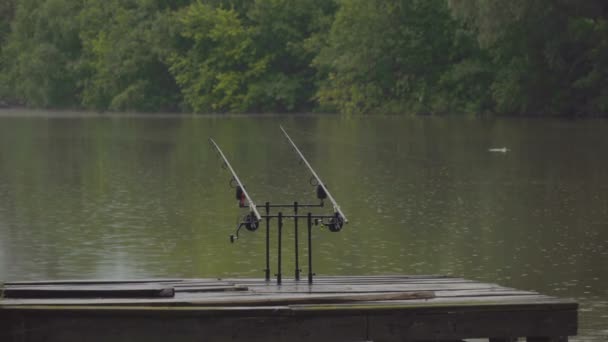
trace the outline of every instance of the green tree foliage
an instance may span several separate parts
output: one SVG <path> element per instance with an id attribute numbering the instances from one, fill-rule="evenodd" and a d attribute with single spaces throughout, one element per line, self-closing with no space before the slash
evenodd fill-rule
<path id="1" fill-rule="evenodd" d="M 13 19 L 14 15 L 15 7 L 15 0 L 5 0 L 0 3 L 0 48 L 4 45 L 5 40 L 10 31 L 10 24 Z"/>
<path id="2" fill-rule="evenodd" d="M 491 96 L 496 105 L 495 112 L 508 114 L 567 115 L 608 113 L 608 52 L 608 2 L 601 0 L 540 0 L 536 1 L 516 0 L 512 1 L 490 0 L 449 0 L 450 6 L 458 16 L 466 20 L 478 34 L 479 40 L 490 55 L 496 75 L 491 86 Z"/>
<path id="3" fill-rule="evenodd" d="M 255 39 L 257 46 L 262 48 L 269 59 L 269 66 L 268 71 L 257 85 L 250 89 L 252 96 L 265 98 L 267 103 L 262 106 L 269 109 L 284 111 L 309 110 L 315 105 L 314 98 L 318 81 L 316 70 L 310 65 L 319 51 L 315 47 L 314 42 L 319 36 L 326 33 L 336 8 L 335 2 L 326 0 L 293 1 L 283 0 L 257 0 L 248 13 L 248 19 L 252 21 L 255 28 Z"/>
<path id="4" fill-rule="evenodd" d="M 78 21 L 64 19 L 77 16 L 82 6 L 82 1 L 74 0 L 20 0 L 16 2 L 15 18 L 12 23 L 12 31 L 3 50 L 3 65 L 7 70 L 3 72 L 5 80 L 12 93 L 8 95 L 32 106 L 49 107 L 70 106 L 78 101 L 78 88 L 77 84 L 79 79 L 77 64 L 81 49 L 80 41 L 78 37 L 79 31 Z"/>
<path id="5" fill-rule="evenodd" d="M 244 25 L 237 12 L 233 9 L 215 8 L 209 5 L 197 2 L 179 13 L 180 32 L 182 36 L 192 42 L 192 46 L 180 53 L 174 53 L 169 57 L 170 69 L 182 90 L 185 101 L 195 111 L 238 111 L 246 109 L 247 84 L 253 81 L 263 72 L 267 65 L 267 60 L 259 58 L 254 48 L 250 30 Z"/>
<path id="6" fill-rule="evenodd" d="M 321 26 L 318 22 L 333 10 L 333 3 L 326 1 L 295 2 L 284 0 L 257 0 L 240 6 L 234 4 L 214 6 L 200 2 L 195 3 L 177 14 L 180 25 L 181 36 L 190 42 L 190 46 L 172 54 L 169 59 L 171 70 L 182 90 L 186 103 L 198 112 L 211 111 L 228 111 L 232 112 L 253 111 L 292 111 L 312 108 L 312 96 L 314 92 L 315 72 L 310 64 L 314 56 L 307 47 L 306 43 Z"/>
<path id="7" fill-rule="evenodd" d="M 33 107 L 76 108 L 123 111 L 267 112 L 334 111 L 349 113 L 492 113 L 514 115 L 608 115 L 608 3 L 604 0 L 315 0 L 300 1 L 280 0 L 1 0 L 0 5 L 0 102 L 19 102 Z"/>
<path id="8" fill-rule="evenodd" d="M 10 32 L 10 26 L 14 16 L 15 8 L 15 0 L 6 0 L 0 3 L 0 101 L 7 97 L 9 93 L 7 83 L 6 70 L 7 68 L 4 61 L 4 55 L 2 51 L 4 50 L 6 40 Z"/>
<path id="9" fill-rule="evenodd" d="M 484 71 L 476 60 L 463 61 L 464 57 L 475 52 L 475 45 L 462 31 L 460 39 L 456 39 L 457 25 L 443 0 L 386 1 L 382 0 L 345 0 L 340 2 L 340 7 L 330 32 L 327 43 L 315 60 L 315 65 L 328 76 L 318 93 L 320 103 L 344 112 L 360 113 L 377 112 L 403 112 L 428 113 L 446 110 L 451 101 L 446 98 L 455 94 L 443 92 L 446 99 L 440 100 L 437 95 L 441 90 L 441 84 L 449 85 L 467 78 L 478 78 Z M 465 92 L 476 93 L 476 88 Z"/>
<path id="10" fill-rule="evenodd" d="M 148 111 L 175 110 L 180 101 L 179 91 L 163 60 L 170 45 L 169 21 L 165 11 L 170 4 L 166 1 L 138 0 L 110 0 L 106 1 L 88 0 L 79 17 L 82 28 L 80 34 L 83 44 L 83 50 L 81 67 L 86 76 L 82 83 L 82 104 L 86 107 L 99 109 Z"/>

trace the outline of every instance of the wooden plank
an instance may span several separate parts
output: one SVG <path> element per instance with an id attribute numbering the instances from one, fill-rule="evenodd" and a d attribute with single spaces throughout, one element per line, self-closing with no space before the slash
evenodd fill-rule
<path id="1" fill-rule="evenodd" d="M 9 306 L 28 305 L 73 305 L 77 306 L 86 305 L 131 305 L 138 306 L 160 305 L 164 306 L 168 305 L 210 306 L 244 306 L 263 305 L 308 304 L 314 303 L 319 304 L 385 300 L 389 301 L 425 299 L 434 297 L 432 292 L 402 292 L 396 293 L 352 294 L 324 294 L 314 295 L 304 294 L 282 295 L 266 295 L 232 296 L 225 293 L 220 296 L 209 294 L 205 296 L 197 294 L 175 298 L 143 298 L 100 298 L 90 299 L 80 298 L 68 299 L 64 298 L 16 299 L 6 299 L 0 302 L 0 308 Z"/>
<path id="2" fill-rule="evenodd" d="M 565 303 L 555 298 L 548 297 L 542 300 L 530 298 L 529 296 L 523 296 L 515 300 L 501 301 L 502 297 L 481 301 L 468 301 L 442 300 L 438 303 L 435 299 L 425 300 L 389 301 L 375 302 L 320 304 L 304 304 L 284 306 L 205 306 L 180 304 L 175 306 L 151 306 L 143 300 L 139 305 L 130 301 L 128 304 L 111 303 L 118 300 L 106 300 L 102 303 L 88 304 L 82 301 L 69 300 L 61 301 L 54 300 L 54 305 L 37 304 L 33 305 L 3 305 L 0 311 L 34 311 L 39 310 L 72 311 L 76 312 L 93 310 L 108 311 L 116 310 L 121 311 L 146 312 L 163 311 L 177 314 L 182 311 L 195 311 L 201 313 L 209 312 L 213 313 L 219 310 L 236 311 L 243 311 L 244 315 L 256 311 L 265 311 L 270 308 L 272 312 L 284 312 L 290 315 L 320 315 L 349 312 L 359 314 L 376 314 L 384 312 L 401 312 L 413 315 L 441 312 L 463 312 L 518 311 L 577 310 L 576 303 Z"/>
<path id="3" fill-rule="evenodd" d="M 414 277 L 360 277 L 356 278 L 350 277 L 333 277 L 329 278 L 325 277 L 314 277 L 314 283 L 335 282 L 347 282 L 351 283 L 356 282 L 393 282 L 397 281 L 402 282 L 429 281 L 435 281 L 437 282 L 455 280 L 462 280 L 475 281 L 458 277 L 444 277 L 436 278 Z M 269 282 L 261 278 L 222 278 L 217 281 L 240 282 Z M 297 280 L 291 278 L 287 278 L 284 280 L 297 282 Z M 269 281 L 274 283 L 274 278 Z M 305 279 L 300 282 L 308 282 Z"/>
<path id="4" fill-rule="evenodd" d="M 175 283 L 171 282 L 167 283 L 162 283 L 162 285 L 164 285 L 171 286 L 175 288 L 186 287 L 224 287 L 233 286 L 236 284 L 229 282 L 221 282 L 218 281 L 214 282 L 183 282 Z"/>
<path id="5" fill-rule="evenodd" d="M 466 289 L 458 290 L 446 290 L 434 291 L 436 297 L 440 298 L 449 297 L 473 297 L 502 296 L 509 297 L 507 296 L 540 295 L 536 292 L 508 289 L 506 288 L 491 288 L 487 289 L 476 289 L 470 290 Z M 348 293 L 357 294 L 374 293 L 378 293 L 377 291 L 367 292 L 324 292 L 292 291 L 294 292 L 286 291 L 275 293 L 268 291 L 256 291 L 255 289 L 251 291 L 235 291 L 234 293 L 226 294 L 224 295 L 237 296 L 266 295 L 273 295 L 271 294 L 290 296 L 294 295 L 323 294 Z M 183 292 L 176 288 L 176 300 Z M 396 293 L 405 291 L 385 291 Z M 191 292 L 196 292 L 196 287 L 195 289 Z"/>
<path id="6" fill-rule="evenodd" d="M 230 286 L 236 283 L 244 285 L 267 287 L 277 287 L 273 281 L 268 282 L 262 279 L 257 279 L 251 278 L 249 279 L 159 279 L 137 280 L 69 280 L 22 282 L 10 282 L 5 284 L 8 285 L 76 285 L 121 284 L 156 283 L 169 284 L 176 287 L 184 286 L 186 287 L 195 286 Z M 394 284 L 404 285 L 417 284 L 421 286 L 425 284 L 472 284 L 498 286 L 494 284 L 486 284 L 460 278 L 443 277 L 433 278 L 406 276 L 372 276 L 368 277 L 326 277 L 319 279 L 315 279 L 316 281 L 312 288 L 322 285 L 332 285 L 336 286 L 345 285 L 379 286 L 383 284 L 389 285 Z M 283 286 L 293 285 L 304 288 L 310 286 L 304 281 L 297 282 L 293 280 L 283 279 Z"/>
<path id="7" fill-rule="evenodd" d="M 316 281 L 311 285 L 305 280 L 296 281 L 283 278 L 281 286 L 307 286 L 312 287 L 330 285 L 342 286 L 349 285 L 382 285 L 401 284 L 405 285 L 410 284 L 418 284 L 422 285 L 427 284 L 474 284 L 472 283 L 480 284 L 479 282 L 461 279 L 441 279 L 436 281 L 430 280 L 409 280 L 405 281 L 393 280 L 382 281 L 378 280 L 366 281 L 355 281 L 351 282 L 347 281 Z M 238 281 L 235 283 L 252 287 L 263 286 L 277 286 L 276 282 L 272 281 L 268 282 Z"/>
<path id="8" fill-rule="evenodd" d="M 334 317 L 330 320 L 314 318 L 306 318 L 295 320 L 290 317 L 273 317 L 265 316 L 255 317 L 201 316 L 194 312 L 168 318 L 166 313 L 159 312 L 149 315 L 134 315 L 130 313 L 123 314 L 112 312 L 101 313 L 93 311 L 82 313 L 60 313 L 50 311 L 43 314 L 34 314 L 24 317 L 26 327 L 31 328 L 20 330 L 23 341 L 34 342 L 103 342 L 107 341 L 118 342 L 144 341 L 148 342 L 183 341 L 250 341 L 254 342 L 279 341 L 292 341 L 296 342 L 311 341 L 321 342 L 330 341 L 344 342 L 361 341 L 366 340 L 366 316 L 350 316 Z M 3 342 L 22 342 L 12 338 L 12 331 L 4 335 Z"/>
<path id="9" fill-rule="evenodd" d="M 219 292 L 240 291 L 248 291 L 248 287 L 244 286 L 183 286 L 179 287 L 174 287 L 175 292 Z"/>
<path id="10" fill-rule="evenodd" d="M 461 278 L 453 277 L 439 277 L 435 278 L 429 277 L 314 277 L 314 284 L 319 284 L 333 282 L 346 283 L 369 282 L 420 282 L 427 281 L 425 282 L 433 281 L 437 282 L 459 280 L 474 281 Z M 217 280 L 221 281 L 245 283 L 247 282 L 264 284 L 267 283 L 275 283 L 274 279 L 267 281 L 261 278 L 220 278 Z M 283 281 L 306 283 L 307 279 L 297 281 L 292 278 L 287 278 Z"/>
<path id="11" fill-rule="evenodd" d="M 478 297 L 495 297 L 502 296 L 506 297 L 519 296 L 538 296 L 539 294 L 535 292 L 517 290 L 503 289 L 478 289 L 474 290 L 464 290 L 442 291 L 434 291 L 435 297 L 438 298 L 462 298 L 462 299 Z M 273 295 L 273 293 L 267 292 L 256 292 L 236 291 L 232 293 L 221 294 L 224 296 L 231 296 L 232 298 L 256 295 Z M 311 294 L 320 295 L 330 295 L 336 293 L 292 292 L 282 292 L 275 295 L 288 296 L 307 296 Z M 182 292 L 176 290 L 176 300 L 181 299 Z M 351 294 L 357 294 L 376 293 L 378 292 L 354 292 Z M 394 292 L 389 291 L 386 293 L 400 293 L 400 291 Z M 347 294 L 351 292 L 343 292 Z M 220 294 L 212 296 L 216 297 Z"/>
<path id="12" fill-rule="evenodd" d="M 11 285 L 81 285 L 114 284 L 130 284 L 153 283 L 183 282 L 194 280 L 199 281 L 203 279 L 190 279 L 168 278 L 152 278 L 150 279 L 82 279 L 60 280 L 23 281 L 12 281 L 4 282 L 4 285 L 10 286 Z M 216 281 L 216 279 L 207 279 L 210 280 Z"/>
<path id="13" fill-rule="evenodd" d="M 514 296 L 535 296 L 540 295 L 535 292 L 518 290 L 489 288 L 491 289 L 458 290 L 440 291 L 434 291 L 435 297 L 439 298 L 460 297 L 464 299 L 471 297 L 486 297 L 490 296 L 494 297 L 501 296 L 507 297 Z M 201 298 L 211 296 L 215 297 L 222 296 L 238 297 L 255 296 L 268 296 L 272 295 L 283 296 L 307 296 L 312 294 L 317 295 L 330 295 L 338 293 L 344 294 L 348 293 L 355 294 L 367 294 L 379 293 L 377 292 L 323 292 L 319 293 L 311 292 L 282 292 L 278 293 L 249 291 L 236 291 L 223 294 L 212 294 L 198 293 L 194 296 L 190 293 L 185 293 L 176 289 L 176 301 L 187 296 L 191 298 Z M 399 293 L 405 291 L 388 291 L 385 293 Z"/>
<path id="14" fill-rule="evenodd" d="M 199 315 L 203 315 L 206 313 L 216 314 L 219 312 L 235 312 L 246 313 L 246 315 L 257 311 L 262 312 L 267 315 L 270 313 L 274 314 L 280 312 L 292 315 L 290 307 L 284 305 L 270 306 L 210 306 L 206 307 L 198 306 L 173 306 L 169 305 L 159 306 L 133 305 L 5 305 L 0 308 L 0 314 L 10 312 L 21 312 L 29 313 L 41 311 L 70 312 L 84 312 L 88 311 L 111 312 L 125 312 L 142 314 L 158 312 L 163 312 L 178 316 L 183 312 L 194 312 Z"/>
<path id="15" fill-rule="evenodd" d="M 460 312 L 473 310 L 476 311 L 513 311 L 517 310 L 526 311 L 549 310 L 571 310 L 576 311 L 579 305 L 575 302 L 561 300 L 553 297 L 534 295 L 526 296 L 513 296 L 507 297 L 503 296 L 491 297 L 456 298 L 435 298 L 424 300 L 396 301 L 388 302 L 377 301 L 373 302 L 349 303 L 339 303 L 328 305 L 289 305 L 294 312 L 304 313 L 305 312 L 313 313 L 324 312 L 358 312 L 363 313 L 367 312 L 396 311 L 400 311 L 409 314 L 419 314 L 428 312 L 443 311 L 451 311 Z"/>
<path id="16" fill-rule="evenodd" d="M 314 283 L 322 283 L 327 281 L 350 282 L 358 282 L 365 281 L 369 282 L 374 281 L 398 281 L 402 282 L 413 281 L 438 280 L 436 281 L 455 279 L 463 279 L 449 276 L 428 276 L 396 275 L 394 276 L 315 276 Z M 218 278 L 218 280 L 231 282 L 242 283 L 250 282 L 259 283 L 270 283 L 262 278 Z M 290 278 L 282 279 L 285 281 L 296 281 Z M 274 284 L 274 279 L 269 282 Z M 299 282 L 306 282 L 306 280 L 302 280 Z"/>
<path id="17" fill-rule="evenodd" d="M 253 293 L 263 293 L 318 293 L 371 292 L 386 292 L 409 291 L 435 291 L 466 290 L 493 289 L 506 289 L 494 284 L 473 283 L 455 284 L 431 284 L 416 284 L 364 285 L 315 285 L 311 287 L 307 285 L 302 285 L 260 286 L 258 287 L 247 285 Z M 238 282 L 237 285 L 243 285 Z"/>
<path id="18" fill-rule="evenodd" d="M 446 310 L 421 314 L 409 314 L 397 312 L 389 314 L 369 315 L 346 314 L 328 317 L 323 311 L 304 316 L 300 315 L 275 316 L 272 309 L 257 317 L 223 314 L 201 315 L 196 311 L 179 312 L 174 310 L 144 311 L 121 311 L 117 309 L 105 311 L 92 308 L 88 312 L 78 309 L 72 312 L 57 312 L 51 309 L 45 313 L 29 311 L 25 317 L 27 329 L 22 330 L 28 334 L 23 338 L 30 342 L 45 341 L 107 341 L 119 342 L 134 340 L 157 341 L 167 340 L 178 341 L 189 341 L 203 337 L 210 340 L 261 341 L 265 340 L 290 341 L 357 341 L 366 340 L 383 341 L 426 340 L 430 341 L 508 335 L 507 329 L 516 323 L 527 322 L 527 326 L 514 330 L 518 337 L 528 332 L 539 332 L 555 328 L 554 320 L 572 326 L 571 320 L 576 318 L 570 310 L 563 317 L 550 310 L 541 310 L 522 312 L 518 310 L 480 311 L 471 310 L 460 311 Z M 486 333 L 491 335 L 481 336 Z"/>
<path id="19" fill-rule="evenodd" d="M 493 288 L 491 289 L 462 290 L 435 291 L 436 297 L 475 297 L 498 296 L 506 296 L 539 295 L 539 293 L 530 291 L 516 290 L 501 288 L 497 289 Z"/>
<path id="20" fill-rule="evenodd" d="M 537 296 L 540 294 L 536 292 L 518 290 L 514 290 L 503 288 L 491 288 L 489 289 L 476 289 L 470 290 L 464 289 L 460 290 L 434 291 L 436 297 L 440 298 L 449 297 L 484 297 L 491 296 L 495 297 L 499 296 L 503 296 L 507 297 L 512 296 L 520 296 L 524 295 L 529 296 Z M 188 297 L 189 298 L 197 298 L 216 297 L 220 296 L 225 297 L 268 296 L 297 296 L 318 295 L 330 295 L 337 294 L 334 292 L 321 292 L 321 293 L 297 291 L 291 292 L 286 291 L 278 293 L 268 292 L 244 291 L 237 291 L 219 294 L 211 293 L 191 293 L 181 292 L 176 290 L 176 300 Z M 345 292 L 337 292 L 340 294 L 368 294 L 379 293 L 377 292 Z M 409 292 L 411 291 L 388 291 L 380 293 L 394 293 Z"/>
<path id="21" fill-rule="evenodd" d="M 451 278 L 451 276 L 443 275 L 432 275 L 434 274 L 426 275 L 410 275 L 396 274 L 392 275 L 388 274 L 383 274 L 381 275 L 321 275 L 314 278 L 317 279 L 334 279 L 338 278 L 341 279 L 384 279 L 388 278 L 395 279 L 434 279 Z"/>
<path id="22" fill-rule="evenodd" d="M 322 296 L 317 295 L 295 296 L 251 296 L 245 297 L 211 298 L 204 300 L 194 300 L 189 303 L 204 306 L 222 306 L 247 305 L 251 306 L 264 305 L 283 305 L 306 304 L 327 304 L 369 301 L 387 301 L 423 299 L 429 299 L 434 297 L 433 292 L 401 292 L 397 293 L 356 294 L 349 294 Z"/>
<path id="23" fill-rule="evenodd" d="M 457 310 L 469 307 L 503 308 L 507 306 L 520 306 L 526 309 L 530 308 L 530 304 L 535 304 L 553 307 L 576 308 L 576 303 L 561 300 L 550 297 L 535 295 L 527 295 L 517 296 L 458 297 L 435 298 L 420 300 L 413 299 L 405 301 L 392 301 L 386 302 L 382 301 L 360 302 L 348 304 L 337 303 L 325 305 L 321 304 L 309 305 L 293 305 L 289 308 L 295 311 L 321 311 L 325 312 L 332 311 L 338 312 L 343 311 L 398 310 L 407 310 L 413 312 L 429 308 L 447 308 Z M 273 300 L 284 303 L 301 298 L 307 298 L 311 295 L 303 294 L 277 295 L 236 296 L 231 293 L 227 292 L 218 297 L 212 293 L 202 294 L 195 293 L 188 296 L 179 295 L 174 298 L 135 298 L 121 299 L 117 298 L 93 299 L 6 299 L 0 302 L 0 310 L 4 307 L 49 305 L 70 306 L 114 305 L 119 306 L 164 306 L 199 306 L 203 311 L 205 306 L 230 302 L 235 306 L 247 306 L 248 301 L 254 303 L 258 301 L 269 301 Z M 333 294 L 320 294 L 314 296 L 333 296 Z"/>
<path id="24" fill-rule="evenodd" d="M 58 285 L 48 286 L 3 286 L 2 293 L 4 298 L 102 298 L 135 298 L 174 297 L 174 290 L 172 287 L 149 285 L 131 285 L 127 286 L 113 285 L 94 285 L 80 286 L 68 285 L 62 286 Z"/>
<path id="25" fill-rule="evenodd" d="M 563 310 L 557 311 L 551 310 L 517 311 L 501 310 L 503 311 L 449 311 L 421 316 L 399 313 L 369 316 L 369 338 L 377 342 L 398 340 L 438 340 L 460 338 L 479 338 L 491 336 L 511 336 L 515 337 L 536 336 L 562 336 L 575 335 L 577 331 L 577 323 L 576 310 Z"/>

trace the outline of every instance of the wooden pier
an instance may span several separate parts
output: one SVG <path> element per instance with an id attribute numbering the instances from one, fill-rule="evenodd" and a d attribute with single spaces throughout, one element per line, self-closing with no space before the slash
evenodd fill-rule
<path id="1" fill-rule="evenodd" d="M 472 338 L 499 342 L 516 341 L 519 337 L 531 342 L 562 342 L 577 333 L 577 303 L 536 293 L 458 278 L 439 276 L 337 276 L 315 278 L 315 284 L 285 279 L 280 286 L 262 279 L 182 279 L 58 281 L 5 283 L 0 294 L 0 341 L 12 342 L 141 341 L 370 341 L 459 341 Z"/>

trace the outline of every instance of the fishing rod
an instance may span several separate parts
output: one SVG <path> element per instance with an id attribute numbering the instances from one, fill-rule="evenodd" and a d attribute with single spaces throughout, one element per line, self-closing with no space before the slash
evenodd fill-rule
<path id="1" fill-rule="evenodd" d="M 328 222 L 320 222 L 332 232 L 338 232 L 342 229 L 344 224 L 348 223 L 348 220 L 331 194 L 321 179 L 304 156 L 303 154 L 291 138 L 282 126 L 280 126 L 282 133 L 289 142 L 299 157 L 301 162 L 305 164 L 309 171 L 312 175 L 311 182 L 312 185 L 317 187 L 316 191 L 318 200 L 319 198 L 322 204 L 324 199 L 329 199 L 333 207 L 334 212 L 334 216 L 330 218 Z"/>
<path id="2" fill-rule="evenodd" d="M 239 202 L 239 207 L 242 208 L 249 207 L 250 213 L 244 216 L 241 222 L 237 226 L 235 234 L 230 235 L 230 239 L 231 243 L 238 239 L 238 235 L 241 228 L 244 227 L 250 231 L 256 231 L 262 218 L 262 217 L 258 211 L 256 205 L 247 192 L 243 184 L 238 177 L 236 173 L 226 157 L 220 148 L 212 138 L 209 138 L 209 142 L 223 162 L 222 167 L 228 170 L 232 177 L 229 183 L 231 187 L 236 188 L 236 198 Z"/>

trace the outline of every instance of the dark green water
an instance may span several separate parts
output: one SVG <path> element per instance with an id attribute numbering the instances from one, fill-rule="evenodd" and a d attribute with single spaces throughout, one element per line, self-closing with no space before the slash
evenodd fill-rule
<path id="1" fill-rule="evenodd" d="M 318 229 L 314 233 L 316 273 L 321 274 L 451 274 L 580 300 L 580 341 L 606 341 L 608 330 L 608 121 L 518 120 L 480 120 L 388 117 L 342 118 L 334 116 L 294 117 L 140 117 L 134 116 L 84 117 L 76 114 L 8 113 L 0 118 L 0 281 L 22 279 L 171 277 L 263 276 L 264 234 L 244 232 L 234 245 L 228 243 L 239 213 L 229 179 L 206 140 L 212 136 L 219 143 L 256 201 L 315 201 L 309 176 L 281 135 L 278 125 L 283 124 L 320 174 L 351 221 L 340 234 Z M 293 276 L 292 232 L 285 233 L 284 273 Z M 508 147 L 507 153 L 489 152 L 488 148 Z"/>

